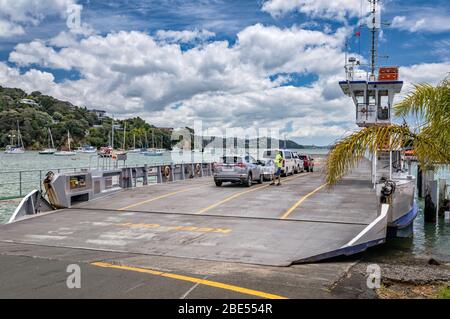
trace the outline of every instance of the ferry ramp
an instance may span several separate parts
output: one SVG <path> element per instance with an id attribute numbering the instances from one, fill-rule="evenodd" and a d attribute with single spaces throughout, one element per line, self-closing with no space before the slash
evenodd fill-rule
<path id="1" fill-rule="evenodd" d="M 234 185 L 215 186 L 211 177 L 207 177 L 125 190 L 102 198 L 76 205 L 71 208 L 47 213 L 0 227 L 0 243 L 25 244 L 72 249 L 84 249 L 101 252 L 133 253 L 134 254 L 273 266 L 288 266 L 294 263 L 313 261 L 338 255 L 354 253 L 384 241 L 383 227 L 373 232 L 373 227 L 380 217 L 377 199 L 369 181 L 369 164 L 363 161 L 359 167 L 341 183 L 331 188 L 325 186 L 322 172 L 304 173 L 284 178 L 281 186 L 271 186 L 267 183 L 254 185 L 250 188 Z"/>

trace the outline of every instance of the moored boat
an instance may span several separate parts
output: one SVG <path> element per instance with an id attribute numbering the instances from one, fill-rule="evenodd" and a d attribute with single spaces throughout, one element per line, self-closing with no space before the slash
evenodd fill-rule
<path id="1" fill-rule="evenodd" d="M 97 153 L 97 148 L 93 146 L 89 145 L 83 145 L 80 149 L 79 147 L 79 152 L 82 153 Z"/>
<path id="2" fill-rule="evenodd" d="M 145 156 L 162 156 L 164 154 L 164 150 L 160 149 L 148 149 L 148 150 L 142 153 Z"/>
<path id="3" fill-rule="evenodd" d="M 39 152 L 40 155 L 52 155 L 57 152 L 56 148 L 55 148 L 53 139 L 52 134 L 50 128 L 48 128 L 48 147 L 40 151 Z"/>
<path id="4" fill-rule="evenodd" d="M 22 138 L 20 131 L 19 123 L 17 123 L 17 136 L 12 132 L 9 136 L 11 139 L 11 144 L 6 147 L 5 153 L 8 154 L 21 154 L 25 153 L 25 150 Z M 16 136 L 17 138 L 17 140 L 16 141 Z M 17 141 L 17 144 L 15 142 Z"/>
<path id="5" fill-rule="evenodd" d="M 54 156 L 71 156 L 76 155 L 76 152 L 71 150 L 71 140 L 69 131 L 67 131 L 68 150 L 61 150 L 54 153 Z"/>

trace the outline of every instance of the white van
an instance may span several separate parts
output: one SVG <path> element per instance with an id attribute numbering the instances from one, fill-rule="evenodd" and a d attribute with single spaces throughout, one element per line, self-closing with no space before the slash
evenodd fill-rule
<path id="1" fill-rule="evenodd" d="M 263 161 L 274 160 L 277 153 L 277 152 L 281 152 L 282 156 L 284 160 L 284 164 L 282 168 L 282 175 L 284 176 L 292 174 L 298 172 L 297 165 L 293 152 L 289 150 L 283 149 L 275 149 L 271 150 L 265 150 L 262 157 Z"/>

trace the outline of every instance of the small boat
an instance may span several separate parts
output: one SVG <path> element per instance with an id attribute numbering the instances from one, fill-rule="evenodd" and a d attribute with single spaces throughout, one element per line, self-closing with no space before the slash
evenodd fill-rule
<path id="1" fill-rule="evenodd" d="M 97 153 L 99 157 L 104 158 L 109 158 L 113 157 L 114 145 L 114 120 L 113 118 L 111 125 L 111 132 L 108 137 L 108 142 L 109 146 L 100 147 L 99 151 Z"/>
<path id="2" fill-rule="evenodd" d="M 170 153 L 175 154 L 181 154 L 179 155 L 183 154 L 184 151 L 182 151 L 184 150 L 178 147 L 173 147 L 171 151 L 170 152 Z"/>
<path id="3" fill-rule="evenodd" d="M 134 148 L 136 149 L 131 149 L 127 151 L 130 153 L 143 153 L 147 151 L 146 149 L 142 148 Z"/>
<path id="4" fill-rule="evenodd" d="M 25 150 L 23 142 L 20 131 L 19 123 L 17 121 L 17 145 L 15 144 L 15 140 L 16 136 L 12 133 L 10 135 L 11 141 L 11 145 L 8 145 L 6 148 L 5 153 L 8 154 L 21 154 L 25 153 Z"/>
<path id="5" fill-rule="evenodd" d="M 52 155 L 57 152 L 57 150 L 52 148 L 47 148 L 45 149 L 44 149 L 40 151 L 39 152 L 40 155 Z"/>
<path id="6" fill-rule="evenodd" d="M 98 152 L 98 156 L 101 157 L 111 157 L 112 155 L 113 150 L 112 147 L 108 146 L 106 147 L 101 147 L 99 151 Z"/>
<path id="7" fill-rule="evenodd" d="M 25 152 L 25 150 L 21 147 L 14 146 L 8 145 L 6 148 L 5 153 L 8 154 L 24 154 Z"/>
<path id="8" fill-rule="evenodd" d="M 54 146 L 54 143 L 52 135 L 50 128 L 48 128 L 48 148 L 46 148 L 40 151 L 39 152 L 40 155 L 51 155 L 58 151 L 56 149 Z"/>
<path id="9" fill-rule="evenodd" d="M 76 152 L 74 151 L 58 151 L 54 153 L 54 156 L 71 156 L 76 155 Z"/>
<path id="10" fill-rule="evenodd" d="M 126 121 L 124 124 L 123 133 L 123 138 L 122 149 L 119 149 L 114 153 L 118 156 L 123 156 L 127 155 L 128 151 L 126 149 L 126 123 L 127 125 Z"/>
<path id="11" fill-rule="evenodd" d="M 150 149 L 142 153 L 143 155 L 148 156 L 162 156 L 164 154 L 164 150 L 160 149 Z"/>
<path id="12" fill-rule="evenodd" d="M 166 150 L 165 149 L 161 149 L 155 148 L 155 142 L 154 131 L 152 128 L 152 148 L 149 149 L 142 153 L 143 155 L 148 156 L 162 156 Z"/>
<path id="13" fill-rule="evenodd" d="M 70 134 L 68 130 L 67 135 L 68 133 L 68 150 L 64 150 L 58 151 L 54 153 L 54 156 L 71 156 L 76 155 L 76 152 L 71 150 Z"/>
<path id="14" fill-rule="evenodd" d="M 90 145 L 84 145 L 81 147 L 77 148 L 77 152 L 80 153 L 97 153 L 97 148 L 94 147 Z"/>
<path id="15" fill-rule="evenodd" d="M 133 137 L 133 149 L 128 150 L 129 153 L 141 153 L 146 151 L 146 149 L 142 148 L 136 148 L 136 134 L 134 134 Z M 142 142 L 141 143 L 142 145 Z"/>

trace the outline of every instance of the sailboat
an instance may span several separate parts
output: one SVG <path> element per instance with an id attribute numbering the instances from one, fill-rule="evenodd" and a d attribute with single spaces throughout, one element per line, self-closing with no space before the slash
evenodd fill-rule
<path id="1" fill-rule="evenodd" d="M 108 146 L 100 147 L 100 149 L 97 154 L 98 154 L 99 157 L 103 158 L 107 158 L 112 157 L 113 153 L 114 145 L 114 120 L 113 118 L 111 125 L 111 134 L 108 135 Z"/>
<path id="2" fill-rule="evenodd" d="M 69 131 L 67 131 L 68 141 L 68 149 L 67 151 L 63 150 L 55 152 L 54 155 L 57 156 L 71 156 L 76 155 L 76 152 L 71 150 L 71 144 L 70 140 L 71 140 Z"/>
<path id="3" fill-rule="evenodd" d="M 54 143 L 52 135 L 50 128 L 48 128 L 48 148 L 46 148 L 40 151 L 39 152 L 40 155 L 51 155 L 58 151 L 54 148 Z"/>
<path id="4" fill-rule="evenodd" d="M 23 142 L 20 131 L 19 123 L 17 121 L 17 144 L 15 144 L 15 138 L 16 136 L 12 132 L 10 136 L 11 138 L 11 145 L 8 145 L 6 148 L 5 153 L 8 154 L 21 154 L 25 153 Z"/>
<path id="5" fill-rule="evenodd" d="M 162 156 L 164 152 L 164 150 L 155 148 L 154 141 L 154 132 L 152 129 L 152 148 L 147 151 L 143 153 L 146 156 Z"/>
<path id="6" fill-rule="evenodd" d="M 133 149 L 131 149 L 127 152 L 132 153 L 140 153 L 144 151 L 146 151 L 142 148 L 136 148 L 136 134 L 134 134 L 133 137 Z M 141 142 L 141 147 L 142 145 L 142 140 Z"/>
<path id="7" fill-rule="evenodd" d="M 115 153 L 117 155 L 125 155 L 127 154 L 126 147 L 126 122 L 124 123 L 123 136 L 123 140 L 122 149 L 118 149 Z"/>

